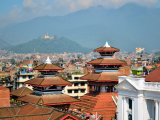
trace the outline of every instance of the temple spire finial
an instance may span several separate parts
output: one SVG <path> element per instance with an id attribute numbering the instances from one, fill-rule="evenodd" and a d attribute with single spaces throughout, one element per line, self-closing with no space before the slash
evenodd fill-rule
<path id="1" fill-rule="evenodd" d="M 52 64 L 50 59 L 49 56 L 48 56 L 45 62 L 47 64 Z"/>
<path id="2" fill-rule="evenodd" d="M 104 47 L 110 47 L 110 46 L 106 40 L 106 45 L 105 43 Z"/>

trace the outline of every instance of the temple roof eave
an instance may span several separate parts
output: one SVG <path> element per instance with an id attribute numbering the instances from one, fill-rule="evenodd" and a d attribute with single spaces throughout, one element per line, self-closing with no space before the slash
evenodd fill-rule
<path id="1" fill-rule="evenodd" d="M 42 87 L 47 87 L 57 85 L 55 86 L 60 86 L 73 85 L 71 84 L 60 84 L 56 85 L 58 84 L 46 85 L 38 85 L 34 84 L 24 83 L 25 84 L 33 86 Z"/>

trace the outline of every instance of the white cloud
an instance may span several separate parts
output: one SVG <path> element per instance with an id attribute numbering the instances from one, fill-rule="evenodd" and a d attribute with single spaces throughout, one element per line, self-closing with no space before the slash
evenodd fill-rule
<path id="1" fill-rule="evenodd" d="M 18 22 L 26 21 L 30 19 L 32 19 L 39 16 L 50 15 L 54 16 L 55 15 L 62 15 L 73 12 L 83 9 L 86 9 L 90 7 L 95 6 L 101 5 L 107 8 L 118 8 L 129 2 L 133 2 L 141 5 L 148 6 L 148 7 L 152 6 L 158 2 L 158 0 L 24 0 L 23 3 L 23 7 L 19 9 L 17 5 L 14 6 L 13 10 L 8 13 L 8 15 L 0 15 L 0 28 L 1 28 L 11 23 Z"/>

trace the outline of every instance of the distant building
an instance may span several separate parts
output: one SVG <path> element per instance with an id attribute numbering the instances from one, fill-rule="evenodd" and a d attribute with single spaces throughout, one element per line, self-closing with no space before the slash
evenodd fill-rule
<path id="1" fill-rule="evenodd" d="M 46 35 L 43 37 L 41 38 L 46 39 L 54 39 L 54 36 L 50 37 L 48 36 L 48 32 L 47 35 Z"/>
<path id="2" fill-rule="evenodd" d="M 136 48 L 136 53 L 138 53 L 145 52 L 145 48 Z"/>

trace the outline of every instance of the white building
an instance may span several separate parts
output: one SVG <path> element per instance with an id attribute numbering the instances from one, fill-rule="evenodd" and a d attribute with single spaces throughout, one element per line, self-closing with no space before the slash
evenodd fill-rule
<path id="1" fill-rule="evenodd" d="M 33 86 L 24 84 L 25 82 L 29 80 L 34 78 L 34 77 L 38 76 L 39 72 L 38 74 L 38 71 L 33 71 L 33 69 L 31 65 L 29 63 L 28 65 L 30 66 L 25 67 L 23 70 L 23 71 L 18 70 L 17 73 L 16 85 L 16 89 L 18 89 L 22 87 L 26 87 L 30 89 L 32 89 L 32 87 Z M 29 70 L 32 69 L 31 71 Z M 29 71 L 26 71 L 27 70 Z"/>
<path id="2" fill-rule="evenodd" d="M 160 73 L 160 67 L 159 67 L 148 75 L 149 76 L 144 77 L 138 76 L 120 76 L 119 79 L 119 84 L 114 87 L 118 90 L 118 96 L 117 115 L 118 119 L 116 120 L 160 120 Z"/>
<path id="3" fill-rule="evenodd" d="M 70 96 L 79 98 L 80 97 L 87 93 L 88 86 L 87 81 L 88 80 L 80 80 L 79 78 L 85 75 L 83 74 L 72 74 L 72 79 L 71 80 L 67 80 L 72 83 L 73 83 L 72 86 L 66 86 L 62 92 L 64 94 L 66 94 Z"/>

